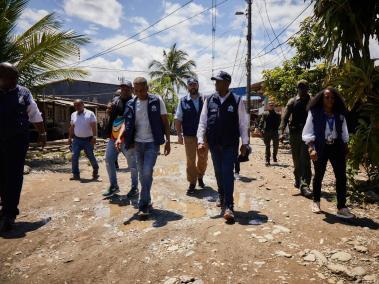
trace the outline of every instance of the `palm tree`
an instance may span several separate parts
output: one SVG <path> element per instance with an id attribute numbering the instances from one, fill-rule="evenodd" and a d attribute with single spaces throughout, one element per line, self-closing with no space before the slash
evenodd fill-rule
<path id="1" fill-rule="evenodd" d="M 192 69 L 196 67 L 196 63 L 192 60 L 188 60 L 188 54 L 184 51 L 176 48 L 176 44 L 174 44 L 168 52 L 163 51 L 163 60 L 162 62 L 154 60 L 150 63 L 148 67 L 151 71 L 149 73 L 152 79 L 160 81 L 170 80 L 173 87 L 176 87 L 178 93 L 181 87 L 186 88 L 186 79 L 192 77 L 196 77 L 196 75 Z"/>
<path id="2" fill-rule="evenodd" d="M 82 35 L 78 35 L 73 30 L 61 31 L 62 24 L 53 13 L 47 15 L 33 25 L 23 33 L 19 35 L 15 35 L 16 24 L 29 1 L 27 0 L 0 0 L 0 62 L 9 62 L 15 64 L 20 72 L 20 83 L 32 89 L 49 81 L 57 79 L 82 77 L 88 74 L 80 68 L 70 67 L 66 64 L 67 60 L 78 56 L 81 46 L 89 42 L 87 38 Z"/>

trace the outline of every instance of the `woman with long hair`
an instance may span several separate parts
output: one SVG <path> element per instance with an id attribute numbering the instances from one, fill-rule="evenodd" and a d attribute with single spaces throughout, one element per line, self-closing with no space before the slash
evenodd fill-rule
<path id="1" fill-rule="evenodd" d="M 311 158 L 314 164 L 315 174 L 313 180 L 313 198 L 312 211 L 315 213 L 321 213 L 320 202 L 322 181 L 325 173 L 328 159 L 332 165 L 336 181 L 337 203 L 337 216 L 343 218 L 349 219 L 355 217 L 346 206 L 346 157 L 348 150 L 348 144 L 349 137 L 345 115 L 347 110 L 343 99 L 336 89 L 328 87 L 317 94 L 310 102 L 308 106 L 308 115 L 306 123 L 302 133 L 302 139 L 308 146 L 308 150 Z"/>

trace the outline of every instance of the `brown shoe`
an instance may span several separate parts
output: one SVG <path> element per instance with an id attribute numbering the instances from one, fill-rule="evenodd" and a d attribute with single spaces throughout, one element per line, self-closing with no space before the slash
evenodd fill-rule
<path id="1" fill-rule="evenodd" d="M 226 221 L 230 222 L 234 222 L 235 219 L 233 210 L 232 210 L 228 208 L 225 211 L 224 216 L 223 216 Z"/>

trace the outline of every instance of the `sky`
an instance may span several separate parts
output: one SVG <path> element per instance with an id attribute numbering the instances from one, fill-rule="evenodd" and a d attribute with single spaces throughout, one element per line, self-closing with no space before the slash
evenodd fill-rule
<path id="1" fill-rule="evenodd" d="M 236 10 L 246 12 L 246 0 L 195 0 L 181 8 L 189 0 L 30 0 L 29 5 L 22 15 L 17 28 L 21 32 L 49 13 L 54 12 L 63 23 L 64 30 L 73 30 L 90 38 L 90 43 L 81 48 L 79 57 L 70 59 L 77 66 L 81 66 L 91 74 L 84 80 L 118 84 L 121 77 L 131 81 L 138 76 L 148 77 L 148 65 L 153 60 L 162 60 L 163 50 L 167 50 L 176 43 L 177 48 L 184 50 L 196 63 L 196 72 L 198 76 L 201 92 L 210 93 L 215 89 L 210 77 L 222 69 L 232 75 L 232 87 L 246 86 L 246 70 L 245 65 L 247 24 L 245 15 L 235 15 Z M 278 48 L 279 43 L 284 42 L 299 29 L 300 22 L 306 17 L 312 14 L 312 6 L 309 1 L 297 0 L 254 0 L 252 7 L 252 83 L 262 80 L 262 71 L 278 66 L 285 60 L 292 57 L 295 51 L 285 43 Z M 212 14 L 215 14 L 215 37 L 214 60 L 212 60 Z M 117 44 L 118 49 L 103 55 L 87 60 L 86 59 Z M 169 14 L 169 16 L 155 25 L 131 39 L 129 38 Z M 212 1 L 219 5 L 212 11 Z M 379 58 L 379 48 L 375 48 L 375 52 Z"/>

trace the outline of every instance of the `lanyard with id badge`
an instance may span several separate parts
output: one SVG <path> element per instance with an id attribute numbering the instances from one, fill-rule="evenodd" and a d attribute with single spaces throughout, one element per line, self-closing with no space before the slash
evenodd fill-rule
<path id="1" fill-rule="evenodd" d="M 334 142 L 333 133 L 335 122 L 335 116 L 330 117 L 325 114 L 326 116 L 327 123 L 329 130 L 329 132 L 326 138 L 327 144 L 333 144 Z"/>

